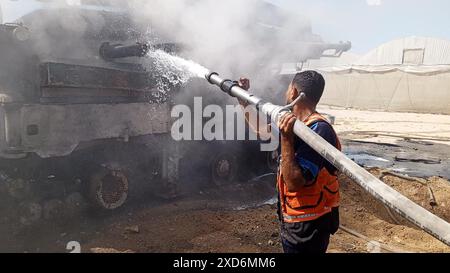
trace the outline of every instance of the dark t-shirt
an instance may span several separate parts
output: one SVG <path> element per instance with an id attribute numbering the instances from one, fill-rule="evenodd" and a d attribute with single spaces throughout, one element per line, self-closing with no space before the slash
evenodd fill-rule
<path id="1" fill-rule="evenodd" d="M 286 223 L 282 220 L 280 202 L 279 203 L 279 214 L 281 222 L 281 235 L 283 239 L 287 241 L 292 245 L 296 245 L 309 242 L 317 239 L 318 236 L 328 236 L 335 233 L 339 227 L 339 213 L 338 209 L 334 209 L 332 213 L 327 214 L 316 220 L 312 221 L 296 223 Z M 324 167 L 331 173 L 335 172 L 336 168 L 299 138 L 297 137 L 294 144 L 296 152 L 295 158 L 300 167 L 307 182 L 310 185 L 316 182 L 319 173 Z M 312 130 L 334 146 L 337 147 L 336 135 L 332 127 L 327 122 L 319 121 L 309 126 Z"/>
<path id="2" fill-rule="evenodd" d="M 331 164 L 318 153 L 315 151 L 308 145 L 300 139 L 301 138 L 296 137 L 295 142 L 296 157 L 295 158 L 297 162 L 303 171 L 304 176 L 308 183 L 311 184 L 315 182 L 319 173 L 321 169 L 325 167 L 330 173 L 334 173 L 336 171 L 335 167 Z M 310 127 L 313 131 L 324 139 L 332 145 L 336 147 L 337 146 L 336 135 L 332 127 L 328 123 L 320 121 L 311 125 Z"/>

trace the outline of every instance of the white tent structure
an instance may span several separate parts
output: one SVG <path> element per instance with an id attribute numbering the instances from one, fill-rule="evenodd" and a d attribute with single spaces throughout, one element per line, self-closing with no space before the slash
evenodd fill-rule
<path id="1" fill-rule="evenodd" d="M 401 111 L 427 113 L 450 114 L 450 41 L 431 38 L 417 37 L 410 37 L 392 41 L 382 45 L 362 57 L 350 56 L 354 58 L 347 57 L 330 65 L 329 61 L 313 61 L 305 65 L 304 69 L 316 69 L 324 73 L 327 81 L 327 86 L 322 103 L 328 105 L 362 109 L 393 111 Z"/>

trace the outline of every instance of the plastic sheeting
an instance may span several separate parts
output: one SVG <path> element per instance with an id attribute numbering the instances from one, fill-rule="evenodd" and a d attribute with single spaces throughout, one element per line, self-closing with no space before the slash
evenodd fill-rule
<path id="1" fill-rule="evenodd" d="M 422 60 L 421 65 L 429 66 L 438 65 L 450 65 L 450 41 L 440 39 L 424 37 L 406 37 L 408 38 L 397 39 L 381 45 L 356 61 L 352 64 L 359 65 L 368 65 L 372 66 L 387 65 L 403 65 L 405 58 L 405 51 L 407 52 L 413 50 L 422 50 Z"/>
<path id="2" fill-rule="evenodd" d="M 450 114 L 450 72 L 433 74 L 414 74 L 408 73 L 402 70 L 397 69 L 388 71 L 384 73 L 363 71 L 365 72 L 360 72 L 355 70 L 345 73 L 324 72 L 327 84 L 322 103 L 328 105 L 369 110 L 399 111 L 425 113 Z"/>
<path id="3" fill-rule="evenodd" d="M 344 66 L 326 67 L 316 69 L 324 72 L 339 73 L 350 73 L 354 72 L 367 73 L 384 73 L 400 71 L 402 72 L 416 74 L 427 74 L 446 73 L 450 72 L 450 65 L 443 65 L 423 66 L 425 65 L 417 66 L 391 65 L 375 66 L 357 65 L 352 65 L 348 66 Z"/>
<path id="4" fill-rule="evenodd" d="M 363 56 L 345 53 L 343 57 L 333 60 L 328 59 L 314 60 L 310 61 L 303 66 L 302 70 L 313 69 L 322 72 L 326 78 L 327 84 L 322 103 L 328 105 L 369 110 L 399 111 L 444 114 L 450 114 L 450 41 L 432 38 L 416 37 L 410 37 L 392 41 L 382 45 Z M 286 65 L 282 74 L 295 74 L 297 67 Z"/>

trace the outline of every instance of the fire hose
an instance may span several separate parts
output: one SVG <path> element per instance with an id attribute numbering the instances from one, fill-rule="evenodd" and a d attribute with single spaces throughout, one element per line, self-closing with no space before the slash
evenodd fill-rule
<path id="1" fill-rule="evenodd" d="M 369 193 L 386 206 L 394 211 L 415 225 L 449 246 L 450 246 L 450 224 L 412 201 L 380 180 L 350 159 L 344 154 L 326 141 L 301 122 L 297 121 L 294 126 L 294 133 L 307 144 L 340 171 L 358 184 Z M 231 96 L 247 102 L 251 105 L 255 106 L 258 111 L 270 117 L 273 124 L 278 124 L 279 119 L 291 111 L 289 107 L 278 106 L 264 100 L 246 91 L 239 86 L 238 82 L 221 78 L 218 73 L 214 72 L 205 75 L 208 82 L 219 87 L 224 92 Z"/>

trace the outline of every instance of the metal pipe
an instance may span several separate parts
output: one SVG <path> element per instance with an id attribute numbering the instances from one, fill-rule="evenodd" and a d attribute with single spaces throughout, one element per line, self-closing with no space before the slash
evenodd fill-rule
<path id="1" fill-rule="evenodd" d="M 235 81 L 229 80 L 225 80 L 221 79 L 218 73 L 213 72 L 208 75 L 206 75 L 208 82 L 214 85 L 216 85 L 223 91 L 233 97 L 237 97 L 245 101 L 249 102 L 249 103 L 258 107 L 263 101 L 261 99 L 254 95 L 246 91 L 239 87 L 238 83 Z"/>
<path id="2" fill-rule="evenodd" d="M 149 44 L 141 43 L 137 43 L 133 45 L 127 45 L 129 46 L 121 45 L 112 45 L 108 42 L 106 42 L 101 45 L 99 52 L 101 57 L 106 60 L 110 60 L 114 59 L 130 57 L 143 57 L 149 52 L 150 48 Z"/>
<path id="3" fill-rule="evenodd" d="M 303 123 L 297 120 L 294 127 L 294 131 L 296 135 L 338 169 L 358 184 L 378 200 L 423 230 L 427 232 L 439 240 L 450 246 L 450 224 L 407 198 L 371 174 L 346 156 L 340 151 L 319 136 Z M 259 111 L 271 117 L 272 123 L 277 124 L 280 118 L 290 111 L 288 108 L 275 105 L 264 101 L 239 87 L 237 83 L 230 80 L 222 80 L 218 74 L 213 72 L 207 75 L 206 78 L 211 84 L 219 86 L 223 91 L 248 103 L 256 106 Z"/>

